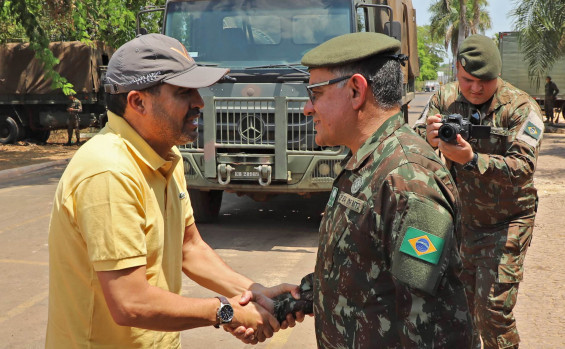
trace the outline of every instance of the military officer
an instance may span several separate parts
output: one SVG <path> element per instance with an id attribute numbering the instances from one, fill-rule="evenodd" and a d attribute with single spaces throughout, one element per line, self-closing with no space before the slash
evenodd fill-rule
<path id="1" fill-rule="evenodd" d="M 467 305 L 463 286 L 458 277 L 461 262 L 457 247 L 456 229 L 459 218 L 459 198 L 454 182 L 447 169 L 431 147 L 404 123 L 401 108 L 403 77 L 401 66 L 407 57 L 399 54 L 400 42 L 383 34 L 363 32 L 343 35 L 332 39 L 309 51 L 302 59 L 302 64 L 308 67 L 311 74 L 307 88 L 310 99 L 304 107 L 304 113 L 314 119 L 317 144 L 324 146 L 346 145 L 351 151 L 342 164 L 343 170 L 335 180 L 320 228 L 318 253 L 314 276 L 314 313 L 317 342 L 320 348 L 470 348 L 473 340 L 472 320 Z"/>
<path id="2" fill-rule="evenodd" d="M 538 199 L 533 178 L 544 127 L 540 109 L 535 101 L 527 94 L 499 78 L 501 70 L 501 59 L 498 49 L 491 39 L 482 35 L 472 35 L 461 44 L 457 57 L 458 81 L 441 87 L 432 97 L 427 108 L 414 127 L 434 147 L 438 148 L 447 160 L 447 164 L 456 182 L 462 201 L 462 241 L 461 252 L 464 268 L 461 278 L 464 283 L 472 316 L 486 348 L 517 348 L 520 341 L 513 312 L 518 292 L 519 283 L 522 279 L 524 258 L 531 240 Z M 459 114 L 474 124 L 491 126 L 490 135 L 484 139 L 465 139 L 458 134 L 455 144 L 444 141 L 437 137 L 443 115 Z"/>

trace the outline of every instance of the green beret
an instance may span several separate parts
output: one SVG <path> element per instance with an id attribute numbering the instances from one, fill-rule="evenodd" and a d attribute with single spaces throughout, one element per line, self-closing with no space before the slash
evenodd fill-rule
<path id="1" fill-rule="evenodd" d="M 472 35 L 465 39 L 459 48 L 457 59 L 465 71 L 473 76 L 483 80 L 491 80 L 497 78 L 501 72 L 502 63 L 499 51 L 493 40 L 483 35 L 475 34 L 477 35 Z"/>
<path id="2" fill-rule="evenodd" d="M 306 53 L 303 57 L 301 63 L 305 66 L 311 68 L 323 67 L 341 65 L 361 60 L 372 56 L 384 54 L 394 54 L 400 50 L 400 42 L 393 38 L 383 34 L 368 32 L 359 32 L 342 35 L 331 39 L 323 43 Z"/>

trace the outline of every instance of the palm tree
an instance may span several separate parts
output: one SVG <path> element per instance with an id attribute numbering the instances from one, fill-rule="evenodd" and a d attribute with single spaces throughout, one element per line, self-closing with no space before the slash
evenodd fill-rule
<path id="1" fill-rule="evenodd" d="M 565 0 L 553 0 L 549 1 L 545 0 L 514 0 L 515 8 L 510 14 L 514 18 L 515 30 L 519 31 L 520 44 L 526 60 L 528 64 L 529 73 L 533 80 L 534 84 L 538 87 L 542 79 L 553 66 L 558 59 L 565 56 Z"/>
<path id="2" fill-rule="evenodd" d="M 431 15 L 430 24 L 430 31 L 433 39 L 443 38 L 446 50 L 451 49 L 451 53 L 455 56 L 459 45 L 467 36 L 478 33 L 482 33 L 491 28 L 491 20 L 486 8 L 487 4 L 487 0 L 437 0 L 430 6 L 429 11 Z"/>

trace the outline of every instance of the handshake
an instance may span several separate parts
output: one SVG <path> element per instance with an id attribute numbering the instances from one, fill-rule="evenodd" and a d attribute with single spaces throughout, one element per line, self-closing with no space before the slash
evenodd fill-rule
<path id="1" fill-rule="evenodd" d="M 274 306 L 274 315 L 280 324 L 281 323 L 286 320 L 287 314 L 292 314 L 295 318 L 297 312 L 301 311 L 307 315 L 313 313 L 313 274 L 309 274 L 303 278 L 299 287 L 300 293 L 300 299 L 296 299 L 288 292 L 273 298 Z"/>
<path id="2" fill-rule="evenodd" d="M 313 314 L 313 274 L 309 274 L 302 279 L 298 291 L 300 299 L 295 299 L 293 295 L 289 292 L 280 293 L 272 290 L 280 290 L 280 286 L 276 286 L 266 293 L 262 291 L 256 293 L 247 291 L 240 299 L 239 304 L 245 307 L 250 301 L 257 302 L 260 307 L 268 312 L 270 317 L 273 319 L 273 323 L 265 322 L 258 327 L 250 324 L 246 325 L 239 321 L 238 325 L 233 324 L 223 326 L 224 330 L 230 333 L 247 344 L 255 344 L 271 337 L 273 333 L 281 329 L 294 326 L 295 322 L 302 322 L 304 315 Z M 274 323 L 276 318 L 278 324 Z M 263 320 L 267 319 L 263 316 Z"/>

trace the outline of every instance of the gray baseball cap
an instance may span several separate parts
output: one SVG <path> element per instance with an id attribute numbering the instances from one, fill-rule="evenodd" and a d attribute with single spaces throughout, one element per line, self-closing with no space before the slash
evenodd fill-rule
<path id="1" fill-rule="evenodd" d="M 164 83 L 187 88 L 200 88 L 209 86 L 215 83 L 228 73 L 230 69 L 198 66 L 194 60 L 188 53 L 184 45 L 174 38 L 159 34 L 153 34 L 140 35 L 121 46 L 112 56 L 109 62 L 104 84 L 105 92 L 112 94 L 126 93 L 133 90 L 142 90 L 153 86 L 159 83 Z"/>

